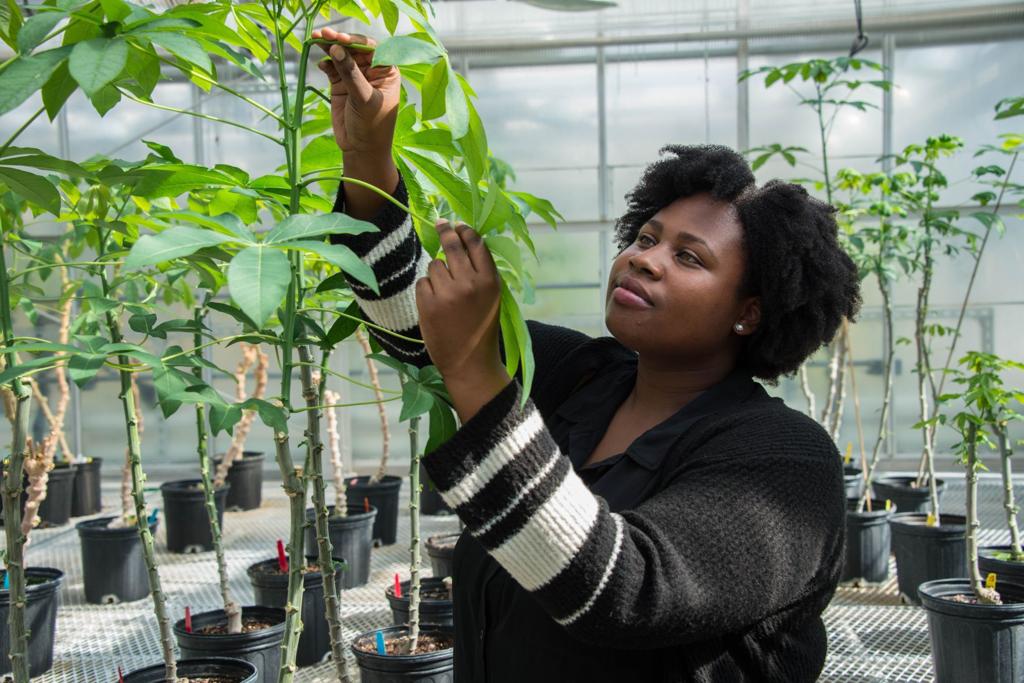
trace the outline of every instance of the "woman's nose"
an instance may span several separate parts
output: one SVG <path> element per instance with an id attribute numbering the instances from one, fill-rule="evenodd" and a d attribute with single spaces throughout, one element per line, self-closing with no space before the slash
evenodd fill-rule
<path id="1" fill-rule="evenodd" d="M 628 262 L 631 268 L 636 271 L 644 274 L 654 279 L 661 279 L 663 272 L 663 267 L 656 252 L 657 247 L 653 247 L 646 250 L 634 254 L 629 258 Z"/>

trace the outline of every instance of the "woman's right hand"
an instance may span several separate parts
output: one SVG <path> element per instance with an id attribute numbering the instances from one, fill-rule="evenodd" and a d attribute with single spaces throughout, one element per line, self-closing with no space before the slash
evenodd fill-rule
<path id="1" fill-rule="evenodd" d="M 347 50 L 342 46 L 353 43 L 375 46 L 375 41 L 362 35 L 342 33 L 326 27 L 312 32 L 312 38 L 336 41 L 333 45 L 319 44 L 330 59 L 319 62 L 319 67 L 327 76 L 331 85 L 332 124 L 336 140 L 347 162 L 362 159 L 375 161 L 390 160 L 400 93 L 400 72 L 395 66 L 371 67 L 373 51 Z"/>

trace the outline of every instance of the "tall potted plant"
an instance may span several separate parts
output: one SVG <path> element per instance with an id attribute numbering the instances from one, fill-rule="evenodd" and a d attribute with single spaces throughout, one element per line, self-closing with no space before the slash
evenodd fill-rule
<path id="1" fill-rule="evenodd" d="M 818 58 L 776 66 L 766 66 L 742 72 L 739 76 L 740 82 L 762 74 L 766 89 L 778 84 L 788 84 L 799 99 L 799 104 L 813 110 L 817 121 L 821 165 L 817 168 L 818 178 L 797 180 L 809 183 L 824 193 L 828 204 L 836 203 L 836 179 L 832 172 L 829 139 L 839 113 L 846 108 L 853 108 L 863 112 L 876 106 L 859 97 L 863 87 L 888 91 L 893 85 L 886 78 L 883 65 L 866 59 L 852 56 L 828 59 Z M 814 418 L 837 440 L 843 417 L 846 392 L 846 373 L 853 370 L 846 360 L 847 348 L 846 332 L 842 332 L 829 346 L 828 379 L 824 405 L 819 415 L 805 364 L 799 371 L 800 386 L 807 402 L 807 414 Z M 773 157 L 779 156 L 791 167 L 796 166 L 797 156 L 809 152 L 806 148 L 775 143 L 750 149 L 747 153 L 754 155 L 751 165 L 755 171 Z M 851 467 L 848 473 L 852 477 L 862 474 Z M 793 87 L 795 81 L 804 85 L 803 91 Z M 860 71 L 868 78 L 858 77 Z"/>
<path id="2" fill-rule="evenodd" d="M 850 191 L 853 198 L 846 214 L 853 221 L 862 216 L 867 222 L 847 238 L 862 277 L 873 276 L 877 283 L 882 303 L 883 340 L 882 367 L 882 400 L 878 427 L 870 458 L 865 462 L 863 492 L 851 505 L 846 517 L 847 537 L 845 562 L 841 580 L 879 582 L 888 578 L 890 539 L 888 521 L 893 513 L 891 505 L 885 501 L 872 499 L 871 484 L 888 431 L 889 411 L 892 395 L 895 342 L 893 331 L 893 310 L 891 300 L 891 287 L 898 274 L 900 266 L 907 267 L 906 245 L 908 230 L 901 222 L 907 213 L 899 198 L 907 178 L 900 174 L 873 173 L 863 174 L 845 168 L 839 175 L 839 187 Z M 867 197 L 872 199 L 864 204 Z"/>
<path id="3" fill-rule="evenodd" d="M 1006 421 L 1020 418 L 1013 407 L 1023 398 L 1020 391 L 1008 390 L 1001 375 L 1007 369 L 1024 367 L 988 353 L 970 352 L 959 361 L 965 370 L 956 373 L 955 382 L 962 386 L 962 391 L 940 396 L 942 405 L 961 400 L 963 408 L 954 414 L 936 414 L 935 422 L 952 424 L 961 437 L 957 450 L 965 467 L 966 477 L 967 561 L 968 577 L 929 581 L 919 587 L 920 597 L 928 615 L 936 680 L 942 683 L 953 681 L 971 683 L 1011 683 L 1024 677 L 1018 652 L 1024 643 L 1024 586 L 999 579 L 995 573 L 982 577 L 978 562 L 977 471 L 983 467 L 978 449 L 992 444 L 991 436 L 998 440 Z"/>
<path id="4" fill-rule="evenodd" d="M 1022 194 L 1022 186 L 1011 181 L 1021 142 L 1020 136 L 1007 135 L 1001 145 L 984 145 L 976 154 L 995 153 L 1009 158 L 1008 168 L 992 163 L 976 168 L 973 174 L 977 181 L 990 187 L 975 194 L 974 199 L 984 208 L 968 216 L 983 227 L 982 236 L 955 227 L 953 214 L 932 211 L 946 179 L 936 167 L 936 162 L 943 153 L 949 154 L 959 146 L 957 139 L 944 136 L 928 139 L 924 145 L 909 147 L 899 160 L 921 178 L 909 197 L 922 217 L 916 237 L 919 252 L 925 249 L 920 240 L 934 241 L 948 252 L 966 251 L 973 260 L 972 274 L 965 289 L 955 328 L 927 322 L 931 259 L 915 260 L 917 274 L 921 279 L 916 304 L 914 334 L 918 368 L 918 401 L 921 421 L 915 427 L 921 430 L 923 445 L 921 466 L 918 479 L 886 477 L 875 484 L 876 491 L 894 498 L 907 508 L 893 517 L 891 524 L 901 599 L 918 604 L 918 586 L 925 581 L 963 576 L 967 570 L 965 562 L 965 520 L 963 515 L 940 513 L 939 504 L 943 483 L 934 476 L 934 444 L 937 422 L 929 418 L 932 406 L 943 391 L 978 268 L 990 236 L 1004 229 L 998 213 L 1006 198 Z M 932 369 L 930 337 L 936 335 L 949 338 L 949 350 L 941 368 Z M 1012 116 L 1011 99 L 996 104 L 997 118 L 1011 118 L 1002 114 L 1003 109 Z"/>

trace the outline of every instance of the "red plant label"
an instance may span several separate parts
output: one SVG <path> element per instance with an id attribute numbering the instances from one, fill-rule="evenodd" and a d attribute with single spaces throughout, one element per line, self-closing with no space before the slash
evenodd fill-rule
<path id="1" fill-rule="evenodd" d="M 287 572 L 289 567 L 287 556 L 285 552 L 285 548 L 282 540 L 278 539 L 277 542 L 277 556 L 279 569 L 283 572 Z"/>

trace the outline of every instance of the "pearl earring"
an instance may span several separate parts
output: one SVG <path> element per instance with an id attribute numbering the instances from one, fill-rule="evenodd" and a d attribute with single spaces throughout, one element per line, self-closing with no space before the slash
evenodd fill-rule
<path id="1" fill-rule="evenodd" d="M 738 333 L 743 331 L 745 326 L 741 323 L 736 323 L 734 326 L 734 330 Z"/>

